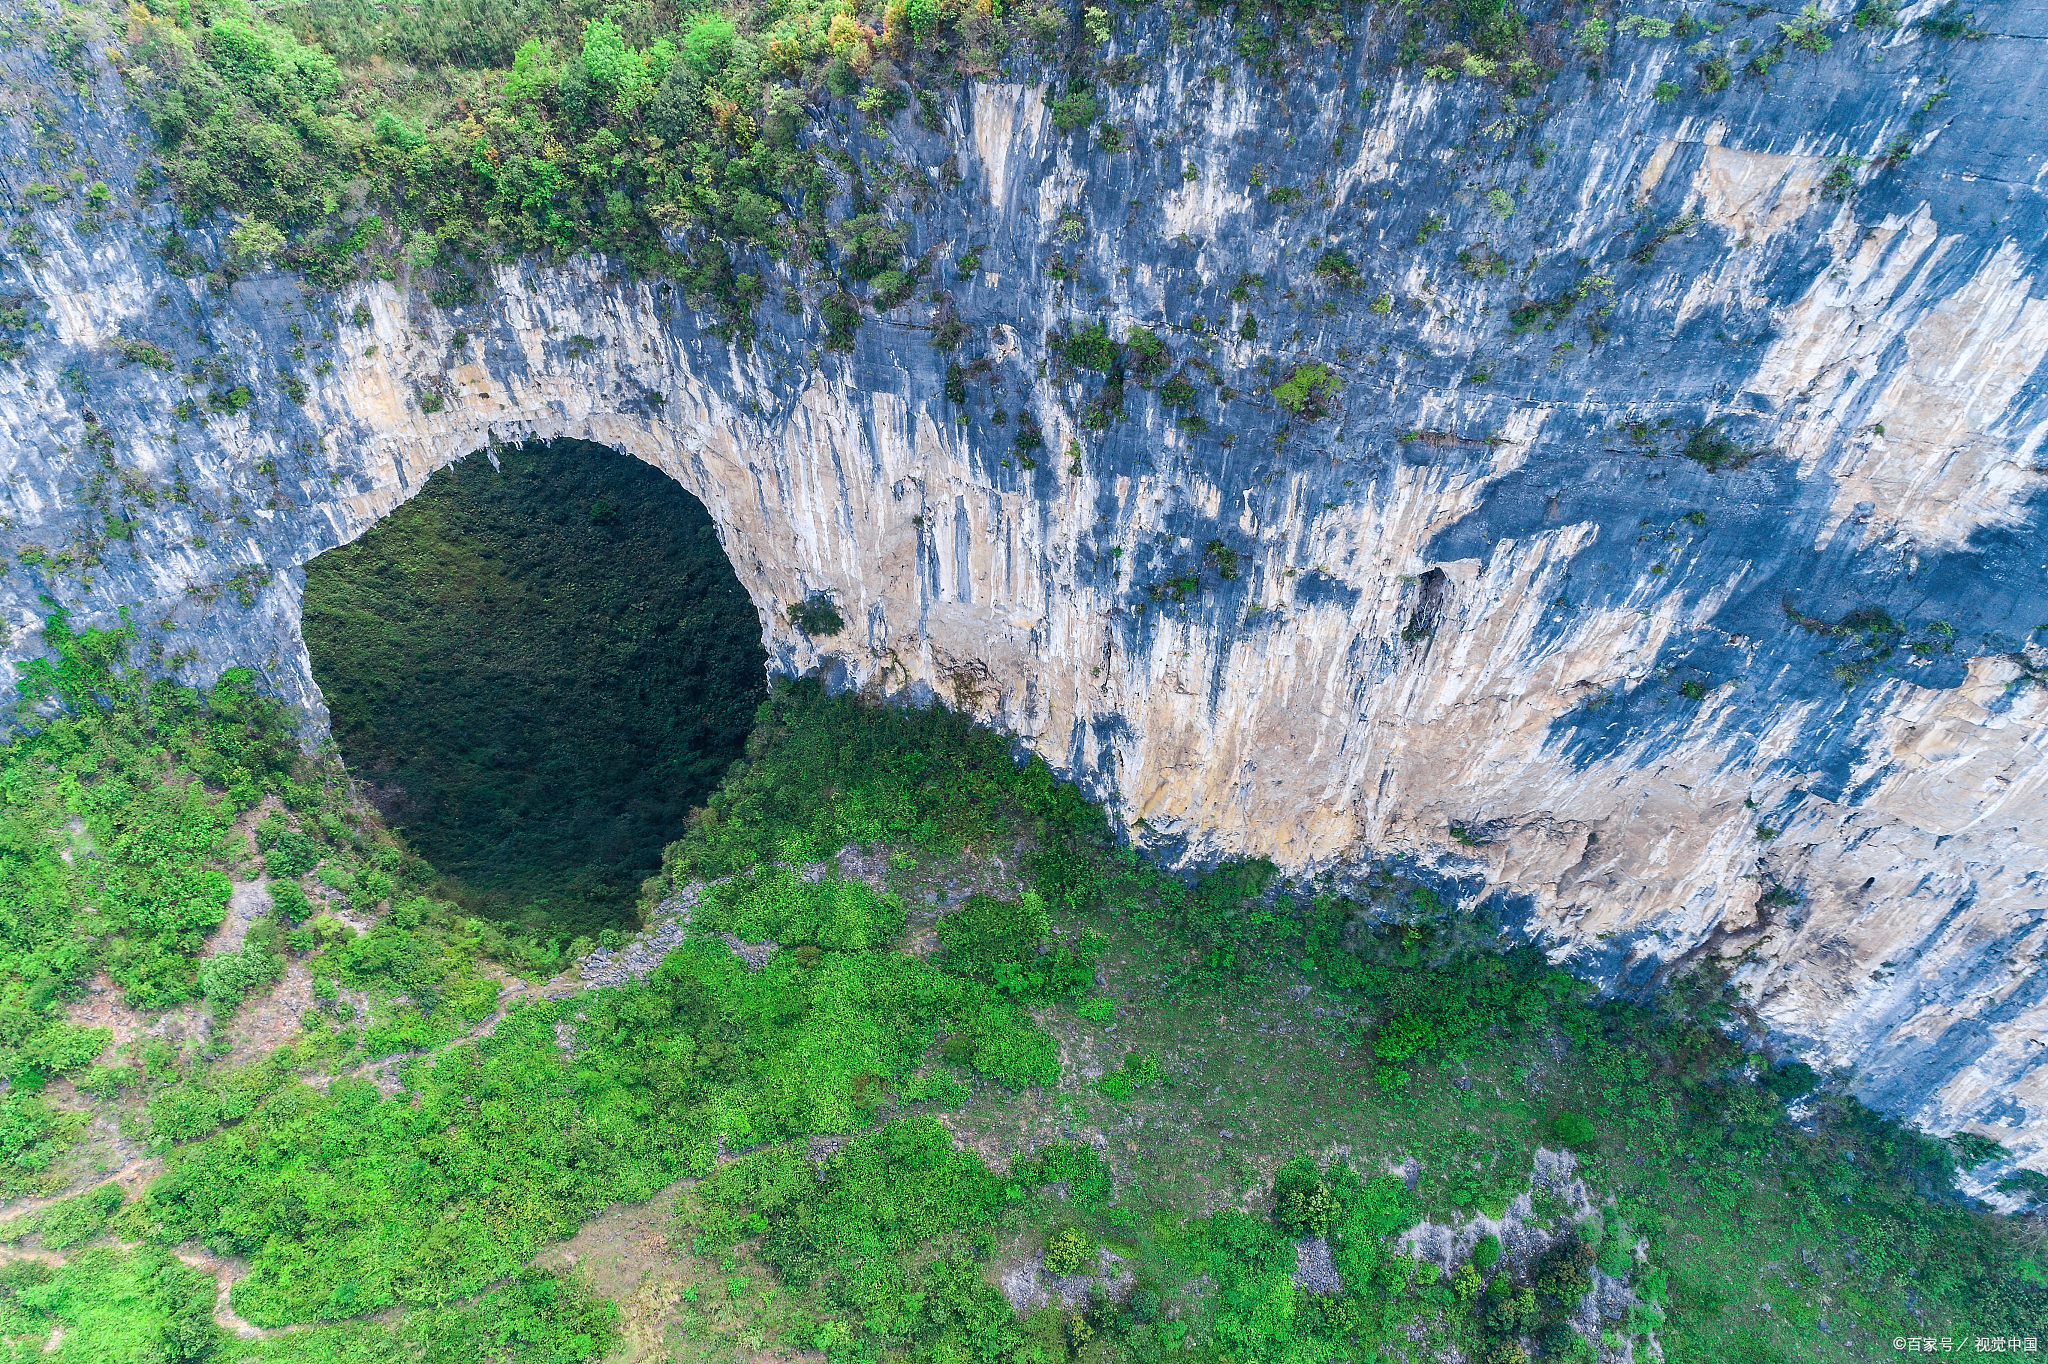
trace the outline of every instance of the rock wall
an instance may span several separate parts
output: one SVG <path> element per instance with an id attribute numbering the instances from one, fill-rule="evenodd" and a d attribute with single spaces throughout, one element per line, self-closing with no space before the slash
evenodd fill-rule
<path id="1" fill-rule="evenodd" d="M 400 505 L 437 467 L 499 443 L 570 434 L 652 461 L 705 502 L 759 611 L 773 667 L 967 706 L 1103 796 L 1138 840 L 1190 861 L 1263 853 L 1297 874 L 1395 857 L 1459 885 L 1593 980 L 1641 990 L 1707 954 L 1735 958 L 1759 1028 L 1878 1105 L 1941 1133 L 1967 1127 L 2048 1168 L 2043 864 L 2048 536 L 2039 517 L 2048 303 L 2042 300 L 2042 6 L 1997 6 L 1980 42 L 1938 42 L 1910 26 L 1893 31 L 1833 27 L 1834 47 L 1706 97 L 1680 43 L 1621 37 L 1595 82 L 1570 61 L 1538 100 L 1392 65 L 1399 16 L 1372 11 L 1344 43 L 1296 50 L 1281 80 L 1245 70 L 1222 20 L 1173 41 L 1164 19 L 1128 17 L 1103 58 L 1137 57 L 1135 81 L 1097 85 L 1116 135 L 1060 133 L 1026 72 L 950 91 L 940 133 L 902 117 L 874 132 L 822 112 L 811 136 L 845 147 L 930 268 L 914 296 L 831 353 L 816 308 L 830 272 L 814 261 L 743 259 L 767 286 L 753 345 L 728 345 L 674 285 L 595 258 L 500 265 L 477 304 L 440 310 L 403 276 L 326 295 L 282 274 L 181 278 L 164 264 L 174 207 L 133 187 L 149 134 L 125 108 L 115 45 L 78 90 L 30 46 L 9 51 L 9 198 L 40 254 L 10 248 L 4 283 L 43 325 L 0 373 L 8 669 L 30 656 L 52 600 L 90 622 L 129 605 L 157 664 L 193 681 L 247 662 L 319 720 L 297 626 L 300 565 Z M 1119 414 L 1098 424 L 1107 377 L 1063 362 L 1063 337 L 1095 320 L 1155 328 L 1198 394 L 1184 412 L 1129 375 Z M 1324 413 L 1287 411 L 1271 390 L 1310 361 L 1337 377 Z M 849 627 L 812 640 L 786 622 L 787 603 L 830 592 Z M 1790 17 L 1723 13 L 1722 48 Z M 964 405 L 943 394 L 947 363 L 975 361 Z M 110 209 L 80 211 L 87 178 L 114 188 Z M 228 223 L 184 229 L 213 261 Z M 951 356 L 931 344 L 949 317 L 967 328 Z M 123 360 L 141 340 L 175 365 Z"/>

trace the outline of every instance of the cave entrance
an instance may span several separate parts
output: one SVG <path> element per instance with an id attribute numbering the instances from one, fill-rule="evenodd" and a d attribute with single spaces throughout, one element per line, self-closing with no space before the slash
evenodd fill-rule
<path id="1" fill-rule="evenodd" d="M 741 750 L 766 685 L 760 622 L 701 502 L 655 468 L 599 444 L 558 440 L 476 454 L 433 474 L 419 493 L 354 542 L 307 564 L 303 634 L 341 755 L 371 801 L 445 877 L 440 893 L 475 914 L 517 924 L 541 936 L 589 934 L 630 923 L 639 886 Z"/>

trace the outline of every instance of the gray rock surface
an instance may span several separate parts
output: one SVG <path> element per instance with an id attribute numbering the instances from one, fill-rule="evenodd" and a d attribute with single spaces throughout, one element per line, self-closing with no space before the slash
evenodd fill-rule
<path id="1" fill-rule="evenodd" d="M 578 977 L 587 986 L 614 986 L 647 979 L 671 950 L 683 941 L 699 889 L 693 885 L 682 889 L 655 909 L 639 932 L 617 948 L 598 947 L 578 963 Z M 758 967 L 758 962 L 749 960 L 750 966 Z M 747 952 L 735 946 L 744 958 Z"/>
<path id="2" fill-rule="evenodd" d="M 195 682 L 242 663 L 322 722 L 298 630 L 301 565 L 398 506 L 438 467 L 499 442 L 573 434 L 656 463 L 705 501 L 759 610 L 772 668 L 965 706 L 1104 797 L 1134 839 L 1188 862 L 1263 853 L 1297 874 L 1396 859 L 1608 987 L 1639 991 L 1707 954 L 1734 959 L 1759 1032 L 1932 1131 L 1979 1131 L 2048 1169 L 2043 890 L 2048 535 L 2039 517 L 2048 309 L 2042 291 L 2042 4 L 1980 6 L 1985 40 L 1941 43 L 1912 28 L 1924 0 L 1890 33 L 1832 24 L 1833 46 L 1706 98 L 1678 41 L 1618 37 L 1597 84 L 1571 65 L 1535 99 L 1391 65 L 1400 19 L 1372 10 L 1348 43 L 1295 50 L 1278 80 L 1245 70 L 1220 19 L 1170 43 L 1164 16 L 1127 13 L 1104 57 L 1137 56 L 1137 81 L 1097 88 L 1130 151 L 1053 129 L 1035 81 L 968 82 L 944 94 L 944 131 L 839 132 L 933 271 L 914 301 L 864 326 L 851 355 L 825 353 L 815 262 L 752 260 L 768 286 L 753 349 L 729 347 L 671 286 L 595 258 L 499 267 L 475 306 L 440 311 L 402 276 L 325 295 L 276 274 L 217 288 L 169 273 L 158 250 L 176 211 L 134 182 L 150 140 L 100 51 L 82 93 L 30 42 L 0 54 L 12 98 L 4 192 L 40 253 L 5 248 L 4 285 L 42 325 L 0 372 L 0 607 L 10 676 L 36 655 L 52 601 L 89 624 L 130 611 L 155 665 Z M 1135 381 L 1105 430 L 1084 424 L 1105 377 L 1060 364 L 1060 338 L 1094 320 L 1153 327 L 1197 382 L 1200 432 Z M 948 309 L 969 327 L 958 359 L 988 361 L 964 408 L 946 401 L 931 327 Z M 1307 362 L 1338 376 L 1324 418 L 1288 412 L 1270 390 Z M 103 219 L 25 194 L 74 170 L 115 190 Z M 812 640 L 786 622 L 787 603 L 829 591 L 851 628 Z M 181 419 L 178 404 L 238 383 L 254 395 L 239 413 Z M 122 363 L 118 339 L 156 344 L 176 368 Z M 1789 16 L 1771 11 L 1710 38 L 1718 49 Z M 215 260 L 229 224 L 214 219 L 185 234 Z M 1356 288 L 1315 270 L 1331 249 L 1356 263 Z M 1749 453 L 1718 470 L 1682 455 Z M 1014 444 L 1028 412 L 1045 445 Z"/>

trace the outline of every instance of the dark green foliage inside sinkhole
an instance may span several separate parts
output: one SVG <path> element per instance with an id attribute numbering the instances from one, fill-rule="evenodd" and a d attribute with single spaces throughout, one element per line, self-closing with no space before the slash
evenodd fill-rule
<path id="1" fill-rule="evenodd" d="M 559 441 L 476 454 L 434 474 L 418 494 L 353 544 L 323 554 L 307 566 L 304 635 L 342 757 L 390 822 L 449 879 L 442 891 L 475 913 L 570 937 L 630 922 L 638 888 L 740 751 L 766 687 L 760 624 L 701 503 L 658 470 L 599 444 Z"/>

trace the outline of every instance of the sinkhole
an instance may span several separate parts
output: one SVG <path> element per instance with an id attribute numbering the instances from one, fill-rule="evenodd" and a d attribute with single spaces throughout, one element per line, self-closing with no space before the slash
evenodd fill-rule
<path id="1" fill-rule="evenodd" d="M 599 444 L 561 440 L 475 454 L 435 473 L 417 494 L 356 541 L 307 564 L 303 634 L 341 756 L 372 803 L 443 876 L 440 893 L 475 913 L 545 936 L 589 934 L 631 922 L 638 888 L 740 751 L 766 686 L 760 623 L 701 502 L 655 468 Z"/>

